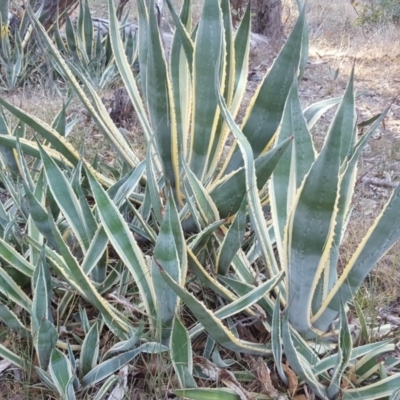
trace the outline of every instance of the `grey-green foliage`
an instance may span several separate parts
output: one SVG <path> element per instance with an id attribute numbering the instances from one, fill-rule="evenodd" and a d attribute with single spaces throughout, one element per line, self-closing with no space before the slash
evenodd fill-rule
<path id="1" fill-rule="evenodd" d="M 80 1 L 79 14 L 76 23 L 73 23 L 67 15 L 66 19 L 65 32 L 63 32 L 57 27 L 54 31 L 54 36 L 59 50 L 67 61 L 72 71 L 77 71 L 84 76 L 94 89 L 102 89 L 110 85 L 116 80 L 118 73 L 111 47 L 109 32 L 104 32 L 94 27 L 88 1 Z M 136 31 L 131 31 L 127 32 L 122 28 L 125 51 L 130 64 L 132 67 L 137 56 L 136 51 Z M 58 69 L 61 73 L 63 76 L 63 71 Z M 57 69 L 57 62 L 55 66 Z"/>
<path id="2" fill-rule="evenodd" d="M 369 25 L 374 26 L 384 24 L 393 23 L 397 25 L 400 23 L 400 4 L 398 0 L 371 0 L 364 3 L 356 4 L 356 8 L 358 11 L 358 15 L 357 22 L 361 25 Z"/>
<path id="3" fill-rule="evenodd" d="M 248 73 L 250 26 L 249 7 L 235 36 L 232 27 L 228 0 L 206 0 L 198 27 L 191 26 L 191 1 L 185 0 L 179 16 L 167 0 L 176 28 L 169 58 L 165 53 L 152 0 L 148 8 L 143 0 L 138 0 L 140 88 L 125 53 L 113 0 L 109 0 L 110 16 L 110 42 L 121 77 L 133 103 L 147 146 L 146 160 L 140 160 L 140 156 L 111 121 L 102 102 L 84 72 L 69 66 L 39 23 L 35 25 L 54 62 L 79 97 L 100 130 L 116 148 L 123 168 L 110 176 L 98 170 L 97 161 L 91 165 L 65 140 L 65 107 L 50 126 L 0 98 L 0 103 L 44 139 L 43 144 L 26 139 L 24 129 L 14 132 L 9 128 L 0 136 L 3 164 L 14 170 L 1 178 L 11 197 L 0 211 L 0 277 L 1 319 L 8 328 L 32 340 L 40 362 L 35 371 L 49 389 L 68 399 L 96 386 L 99 397 L 116 385 L 117 372 L 127 364 L 166 352 L 177 378 L 176 394 L 196 399 L 211 395 L 238 398 L 234 389 L 205 389 L 196 387 L 211 367 L 214 375 L 238 363 L 237 353 L 256 355 L 276 364 L 282 382 L 289 381 L 282 361 L 285 356 L 294 372 L 320 399 L 378 398 L 391 395 L 400 384 L 400 375 L 393 372 L 400 360 L 382 355 L 398 348 L 393 339 L 356 347 L 352 340 L 345 310 L 369 271 L 400 236 L 399 191 L 398 187 L 339 277 L 337 263 L 356 179 L 357 161 L 365 144 L 386 113 L 381 115 L 362 138 L 357 137 L 353 72 L 344 96 L 301 110 L 298 94 L 298 78 L 306 60 L 305 9 L 301 11 L 290 36 L 251 100 L 242 125 L 235 123 L 245 92 Z M 325 110 L 340 102 L 320 153 L 315 150 L 310 128 Z M 0 344 L 0 355 L 21 368 L 25 360 Z M 202 337 L 206 343 L 203 355 L 213 361 L 194 358 L 192 344 Z M 246 318 L 258 323 L 248 328 L 252 341 L 236 328 Z M 255 342 L 259 330 L 271 333 L 271 342 Z M 224 150 L 230 132 L 236 141 L 226 156 Z M 101 350 L 103 333 L 108 332 L 111 348 Z M 32 296 L 21 289 L 22 277 L 31 284 Z M 263 208 L 267 203 L 271 209 L 271 220 L 266 221 Z M 78 324 L 84 335 L 68 334 Z M 59 334 L 60 324 L 67 327 L 67 339 Z M 57 301 L 57 319 L 52 316 L 52 301 Z M 36 161 L 29 164 L 25 155 L 32 155 Z M 354 383 L 355 389 L 342 385 L 346 382 Z M 87 91 L 82 90 L 79 82 L 85 82 Z M 382 356 L 382 369 L 375 361 Z M 86 307 L 93 312 L 89 319 Z"/>

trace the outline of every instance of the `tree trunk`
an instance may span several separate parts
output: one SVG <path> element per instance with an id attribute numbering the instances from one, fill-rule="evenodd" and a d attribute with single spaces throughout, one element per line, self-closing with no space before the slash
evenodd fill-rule
<path id="1" fill-rule="evenodd" d="M 253 3 L 253 8 L 255 15 L 253 19 L 253 31 L 264 35 L 268 37 L 273 43 L 278 43 L 284 36 L 284 32 L 282 20 L 282 0 L 255 0 Z"/>
<path id="2" fill-rule="evenodd" d="M 59 24 L 62 25 L 65 21 L 67 14 L 71 14 L 78 5 L 80 0 L 37 0 L 34 9 L 39 10 L 43 5 L 42 11 L 39 18 L 46 30 L 50 29 L 51 27 L 57 20 L 59 17 Z"/>

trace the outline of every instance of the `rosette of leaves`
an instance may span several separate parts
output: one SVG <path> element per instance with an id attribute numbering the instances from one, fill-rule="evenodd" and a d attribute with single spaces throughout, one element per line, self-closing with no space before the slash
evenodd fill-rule
<path id="1" fill-rule="evenodd" d="M 110 41 L 109 33 L 103 34 L 100 29 L 95 30 L 93 24 L 90 8 L 87 0 L 80 2 L 79 13 L 76 23 L 73 23 L 67 15 L 64 34 L 58 27 L 54 30 L 55 41 L 58 49 L 68 62 L 69 67 L 73 72 L 77 72 L 77 76 L 83 75 L 85 78 L 95 90 L 103 89 L 114 83 L 118 76 L 118 71 L 115 63 Z M 134 31 L 125 32 L 125 29 L 122 29 L 124 49 L 129 64 L 133 66 L 137 56 L 136 45 L 136 35 Z M 57 61 L 53 64 L 57 70 L 64 76 L 64 71 L 58 67 Z"/>
<path id="2" fill-rule="evenodd" d="M 235 36 L 231 27 L 229 1 L 205 0 L 199 25 L 191 27 L 190 1 L 184 1 L 179 17 L 168 1 L 176 29 L 169 59 L 165 55 L 153 6 L 138 0 L 140 91 L 125 56 L 113 4 L 110 0 L 110 35 L 115 59 L 143 130 L 147 146 L 146 159 L 142 161 L 111 121 L 94 89 L 83 75 L 75 72 L 89 90 L 85 93 L 40 25 L 38 31 L 95 122 L 118 151 L 124 174 L 114 170 L 114 178 L 98 172 L 96 162 L 90 165 L 65 141 L 65 109 L 50 127 L 0 98 L 0 103 L 45 139 L 43 143 L 32 142 L 6 128 L 0 139 L 4 161 L 21 180 L 2 177 L 11 198 L 1 210 L 1 319 L 9 328 L 32 341 L 40 365 L 34 367 L 43 383 L 66 399 L 94 388 L 99 399 L 117 385 L 117 372 L 127 363 L 137 362 L 139 354 L 167 353 L 163 359 L 172 365 L 180 389 L 172 387 L 177 395 L 195 399 L 213 396 L 237 399 L 240 381 L 253 379 L 244 367 L 226 379 L 226 371 L 238 363 L 240 353 L 260 356 L 274 364 L 281 381 L 280 391 L 290 384 L 285 358 L 303 383 L 321 399 L 395 397 L 400 378 L 393 370 L 399 363 L 397 357 L 381 357 L 387 353 L 395 354 L 398 345 L 391 340 L 354 347 L 345 310 L 369 271 L 399 237 L 398 188 L 339 277 L 336 271 L 339 249 L 350 210 L 358 157 L 384 113 L 363 137 L 357 137 L 352 76 L 319 154 L 315 151 L 309 130 L 322 111 L 338 100 L 326 102 L 301 111 L 297 90 L 297 77 L 305 65 L 305 18 L 303 10 L 280 54 L 254 95 L 240 126 L 235 122 L 246 86 L 250 27 L 249 8 Z M 237 327 L 244 315 L 270 334 L 270 341 L 259 342 L 242 337 Z M 203 357 L 213 359 L 213 371 L 193 356 L 192 342 L 205 333 Z M 19 355 L 0 344 L 0 355 L 21 368 L 30 368 Z M 201 381 L 223 377 L 230 389 L 202 387 Z M 112 339 L 111 349 L 105 350 L 101 338 L 106 331 Z M 227 155 L 222 155 L 229 133 L 235 139 Z M 21 289 L 22 278 L 31 282 L 32 296 Z M 272 221 L 266 221 L 263 205 L 271 206 Z M 38 158 L 33 167 L 27 164 L 24 153 Z M 72 329 L 78 324 L 84 328 L 79 336 Z M 73 333 L 60 333 L 61 325 L 71 329 Z"/>

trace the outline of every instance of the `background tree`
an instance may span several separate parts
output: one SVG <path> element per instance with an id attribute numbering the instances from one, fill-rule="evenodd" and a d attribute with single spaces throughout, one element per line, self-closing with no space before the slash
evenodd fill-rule
<path id="1" fill-rule="evenodd" d="M 49 29 L 58 18 L 60 18 L 59 22 L 61 26 L 65 21 L 66 15 L 72 13 L 79 4 L 79 0 L 35 0 L 31 2 L 35 11 L 39 10 L 43 7 L 39 18 L 42 23 L 46 29 Z"/>
<path id="2" fill-rule="evenodd" d="M 74 11 L 79 4 L 79 0 L 25 0 L 17 1 L 1 0 L 0 13 L 2 17 L 3 31 L 8 30 L 8 26 L 11 30 L 11 32 L 18 30 L 24 35 L 29 24 L 29 17 L 25 11 L 28 6 L 32 8 L 35 12 L 39 12 L 39 19 L 48 31 L 58 19 L 59 24 L 63 25 L 66 19 L 66 16 Z"/>
<path id="3" fill-rule="evenodd" d="M 272 43 L 277 43 L 283 38 L 284 34 L 282 19 L 282 0 L 253 0 L 252 11 L 253 16 L 252 21 L 252 28 L 253 32 L 265 35 L 270 39 Z M 248 0 L 231 0 L 232 11 L 237 20 L 239 20 L 248 4 Z"/>
<path id="4" fill-rule="evenodd" d="M 272 42 L 277 42 L 283 38 L 284 32 L 282 20 L 282 0 L 256 0 L 254 3 L 253 31 L 256 33 L 259 33 L 264 35 L 271 39 Z"/>

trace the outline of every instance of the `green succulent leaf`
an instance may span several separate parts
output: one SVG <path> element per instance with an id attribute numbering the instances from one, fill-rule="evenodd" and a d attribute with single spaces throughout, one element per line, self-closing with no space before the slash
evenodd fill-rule
<path id="1" fill-rule="evenodd" d="M 109 239 L 111 243 L 134 278 L 140 292 L 149 316 L 155 316 L 155 309 L 156 305 L 154 289 L 149 272 L 142 253 L 127 224 L 110 198 L 86 167 L 85 167 L 88 179 L 93 193 L 93 197 L 95 198 L 100 219 Z"/>
<path id="2" fill-rule="evenodd" d="M 192 128 L 189 161 L 190 168 L 199 180 L 203 182 L 208 164 L 213 141 L 214 143 L 219 113 L 216 96 L 214 75 L 216 71 L 216 65 L 221 64 L 222 73 L 224 73 L 224 58 L 225 54 L 220 54 L 223 42 L 223 30 L 222 13 L 219 2 L 212 0 L 205 0 L 203 7 L 203 12 L 197 29 L 193 59 L 193 88 L 194 92 L 193 103 L 193 111 Z M 221 63 L 218 61 L 221 57 Z"/>
<path id="3" fill-rule="evenodd" d="M 164 352 L 168 350 L 168 348 L 158 343 L 146 343 L 136 348 L 116 356 L 105 361 L 98 365 L 82 378 L 81 382 L 84 387 L 90 387 L 101 381 L 105 379 L 110 375 L 117 371 L 136 357 L 141 353 L 158 354 Z"/>
<path id="4" fill-rule="evenodd" d="M 54 349 L 52 353 L 49 367 L 49 371 L 52 379 L 59 393 L 63 399 L 73 400 L 76 398 L 72 383 L 73 378 L 73 374 L 72 370 L 71 365 L 68 359 L 63 353 L 56 349 Z"/>
<path id="5" fill-rule="evenodd" d="M 234 335 L 223 325 L 220 319 L 215 316 L 204 304 L 199 301 L 176 282 L 168 275 L 166 271 L 160 268 L 160 274 L 167 283 L 175 292 L 180 298 L 189 308 L 196 317 L 202 324 L 209 335 L 212 338 L 220 345 L 230 350 L 251 354 L 267 355 L 271 352 L 266 345 L 248 342 L 236 339 Z"/>
<path id="6" fill-rule="evenodd" d="M 100 340 L 99 333 L 99 323 L 95 322 L 92 326 L 89 331 L 86 335 L 82 345 L 80 357 L 79 370 L 80 376 L 84 376 L 97 366 L 98 359 L 99 353 Z"/>
<path id="7" fill-rule="evenodd" d="M 334 235 L 334 221 L 338 212 L 337 203 L 339 198 L 340 170 L 342 163 L 349 152 L 353 138 L 355 119 L 353 83 L 353 74 L 349 81 L 346 93 L 332 123 L 323 147 L 297 192 L 293 202 L 286 229 L 284 247 L 285 257 L 284 262 L 288 271 L 288 293 L 287 302 L 291 304 L 288 311 L 290 321 L 294 328 L 303 334 L 312 336 L 311 317 L 310 313 L 312 301 L 319 279 L 332 271 L 324 271 Z"/>
<path id="8" fill-rule="evenodd" d="M 177 282 L 182 283 L 181 269 L 180 260 L 178 254 L 177 244 L 172 229 L 172 219 L 175 215 L 175 223 L 178 221 L 176 207 L 172 197 L 170 194 L 164 217 L 154 249 L 154 254 L 152 262 L 152 279 L 157 301 L 157 315 L 161 328 L 160 336 L 164 341 L 170 337 L 173 321 L 177 311 L 178 303 L 178 298 L 174 291 L 168 286 L 162 278 L 159 271 L 159 266 L 166 270 Z"/>
<path id="9" fill-rule="evenodd" d="M 394 392 L 398 390 L 400 383 L 400 377 L 398 373 L 389 377 L 379 381 L 373 384 L 368 385 L 361 388 L 349 389 L 343 391 L 342 396 L 343 400 L 356 400 L 360 399 L 375 400 L 383 398 L 393 395 Z"/>
<path id="10" fill-rule="evenodd" d="M 24 325 L 13 311 L 9 309 L 10 308 L 3 304 L 0 304 L 0 320 L 5 324 L 11 329 L 16 332 L 20 335 L 25 338 L 29 338 L 31 337 L 31 333 L 29 329 Z"/>
<path id="11" fill-rule="evenodd" d="M 171 359 L 181 387 L 184 388 L 193 388 L 197 387 L 196 383 L 192 376 L 193 372 L 193 365 L 191 341 L 188 332 L 178 317 L 175 317 L 173 323 L 170 343 Z"/>
<path id="12" fill-rule="evenodd" d="M 188 399 L 197 400 L 240 400 L 240 395 L 235 392 L 235 391 L 231 389 L 221 388 L 217 389 L 211 388 L 199 388 L 193 389 L 187 388 L 189 389 L 175 389 L 174 392 L 177 396 L 183 397 Z"/>
<path id="13" fill-rule="evenodd" d="M 281 120 L 287 96 L 293 81 L 295 74 L 299 67 L 301 52 L 301 43 L 303 39 L 305 20 L 305 7 L 303 7 L 294 27 L 286 42 L 265 78 L 263 80 L 253 98 L 247 111 L 242 127 L 242 131 L 249 142 L 256 158 L 264 152 L 267 147 L 271 144 Z M 228 158 L 223 170 L 224 174 L 229 173 L 243 166 L 243 162 L 239 146 L 237 144 L 231 148 L 231 156 Z"/>
<path id="14" fill-rule="evenodd" d="M 239 210 L 236 215 L 229 229 L 226 234 L 222 243 L 221 248 L 218 254 L 217 263 L 217 272 L 222 275 L 226 275 L 229 269 L 231 263 L 233 259 L 238 252 L 241 247 L 244 238 L 246 227 L 246 212 L 247 200 L 248 199 L 244 198 L 241 205 Z"/>

